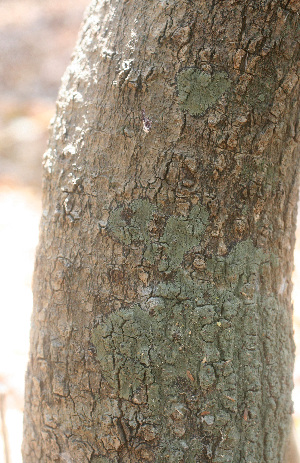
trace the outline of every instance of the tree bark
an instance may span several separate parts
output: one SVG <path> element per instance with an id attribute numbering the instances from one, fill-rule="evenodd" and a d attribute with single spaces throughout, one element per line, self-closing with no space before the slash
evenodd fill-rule
<path id="1" fill-rule="evenodd" d="M 292 325 L 291 280 L 295 228 L 299 153 L 297 149 L 299 97 L 297 32 L 300 3 L 295 1 L 263 0 L 196 0 L 192 1 L 160 0 L 94 0 L 87 12 L 72 62 L 63 79 L 44 163 L 43 211 L 34 278 L 34 311 L 32 320 L 31 349 L 27 375 L 23 453 L 24 463 L 43 462 L 91 463 L 191 462 L 235 463 L 282 462 L 289 430 L 294 350 Z"/>

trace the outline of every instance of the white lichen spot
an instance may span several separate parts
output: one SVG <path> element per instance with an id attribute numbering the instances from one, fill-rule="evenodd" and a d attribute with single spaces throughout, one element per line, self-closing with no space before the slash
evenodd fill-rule
<path id="1" fill-rule="evenodd" d="M 106 58 L 112 58 L 114 56 L 115 52 L 112 50 L 108 48 L 104 47 L 102 49 L 102 56 Z"/>
<path id="2" fill-rule="evenodd" d="M 131 38 L 127 44 L 127 48 L 128 48 L 132 51 L 136 50 L 135 49 L 135 47 L 137 40 L 137 33 L 132 29 L 130 33 Z"/>
<path id="3" fill-rule="evenodd" d="M 103 228 L 105 228 L 107 225 L 107 220 L 101 220 L 98 222 L 100 227 Z"/>
<path id="4" fill-rule="evenodd" d="M 55 157 L 56 152 L 50 148 L 44 153 L 43 158 L 43 166 L 47 171 L 50 175 L 52 173 L 52 169 L 54 165 L 55 159 L 56 155 Z"/>
<path id="5" fill-rule="evenodd" d="M 80 177 L 76 177 L 73 173 L 69 173 L 68 176 L 70 180 L 70 183 L 73 185 L 78 185 L 81 179 Z"/>
<path id="6" fill-rule="evenodd" d="M 67 197 L 64 201 L 63 206 L 64 204 L 64 208 L 67 214 L 71 214 L 70 213 L 72 210 L 73 206 L 73 202 L 70 197 Z"/>
<path id="7" fill-rule="evenodd" d="M 73 101 L 77 103 L 82 102 L 83 102 L 83 97 L 81 93 L 77 91 L 74 91 L 72 97 L 73 95 Z"/>
<path id="8" fill-rule="evenodd" d="M 133 59 L 125 59 L 127 60 L 123 60 L 122 65 L 121 63 L 122 70 L 130 70 L 132 66 Z"/>
<path id="9" fill-rule="evenodd" d="M 66 156 L 71 156 L 75 155 L 76 151 L 75 145 L 74 147 L 72 144 L 68 144 L 63 150 L 63 155 Z"/>

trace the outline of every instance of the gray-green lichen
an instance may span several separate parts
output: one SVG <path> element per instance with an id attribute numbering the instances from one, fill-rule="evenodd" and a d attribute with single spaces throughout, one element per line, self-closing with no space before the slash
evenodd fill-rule
<path id="1" fill-rule="evenodd" d="M 148 228 L 148 224 L 151 219 L 154 208 L 148 200 L 134 200 L 127 209 L 123 207 L 116 209 L 110 214 L 107 227 L 110 232 L 120 241 L 125 244 L 128 245 L 135 241 L 149 243 L 150 239 Z"/>
<path id="2" fill-rule="evenodd" d="M 173 216 L 168 218 L 165 226 L 163 235 L 157 239 L 151 236 L 149 228 L 149 224 L 156 209 L 151 204 L 148 200 L 135 200 L 127 207 L 121 207 L 114 210 L 110 215 L 107 227 L 109 232 L 117 239 L 125 245 L 129 245 L 134 242 L 141 243 L 145 246 L 144 257 L 152 263 L 160 256 L 160 263 L 158 269 L 162 271 L 169 270 L 173 270 L 180 266 L 185 254 L 190 251 L 193 247 L 198 245 L 208 222 L 208 212 L 203 208 L 197 205 L 192 207 L 191 211 L 187 217 L 181 217 Z"/>
<path id="3" fill-rule="evenodd" d="M 186 68 L 179 72 L 177 76 L 177 85 L 179 104 L 181 109 L 194 116 L 203 114 L 208 108 L 214 106 L 220 98 L 231 86 L 231 82 L 226 72 L 216 72 L 213 74 L 203 71 L 197 68 Z"/>
<path id="4" fill-rule="evenodd" d="M 159 270 L 158 248 L 163 250 L 168 261 L 168 268 L 172 270 L 171 278 L 152 283 L 148 299 L 123 308 L 103 318 L 93 332 L 92 339 L 103 377 L 122 402 L 122 407 L 102 404 L 99 410 L 100 436 L 106 443 L 119 433 L 113 425 L 107 424 L 107 415 L 112 423 L 122 414 L 122 419 L 131 424 L 131 442 L 138 440 L 146 443 L 150 440 L 155 451 L 139 461 L 151 461 L 158 463 L 174 461 L 190 463 L 211 460 L 215 463 L 264 461 L 264 443 L 259 441 L 265 434 L 270 446 L 277 446 L 276 435 L 260 428 L 274 418 L 264 398 L 264 388 L 272 387 L 272 399 L 282 427 L 290 425 L 283 399 L 288 402 L 291 386 L 289 379 L 289 351 L 282 351 L 282 363 L 279 367 L 273 362 L 282 343 L 276 335 L 276 325 L 287 325 L 286 315 L 266 281 L 275 264 L 273 258 L 254 246 L 251 240 L 238 243 L 226 257 L 214 257 L 207 259 L 205 267 L 196 276 L 180 266 L 186 253 L 201 240 L 208 219 L 206 211 L 198 206 L 193 208 L 187 217 L 172 217 L 167 219 L 159 237 L 151 235 L 150 226 L 154 208 L 144 200 L 113 212 L 109 221 L 109 229 L 113 238 L 121 241 L 126 246 L 135 240 L 145 246 L 145 253 L 152 249 L 153 267 Z M 278 374 L 286 376 L 287 391 L 281 391 L 272 386 Z M 144 425 L 142 434 L 138 432 L 137 409 Z M 112 448 L 108 455 L 112 458 L 116 455 Z M 247 408 L 247 419 L 242 418 Z"/>
<path id="5" fill-rule="evenodd" d="M 206 210 L 198 206 L 194 206 L 191 211 L 188 217 L 170 217 L 167 222 L 164 233 L 160 240 L 160 242 L 164 245 L 166 254 L 167 255 L 170 269 L 177 268 L 181 263 L 185 254 L 195 246 L 199 244 L 202 235 L 206 227 L 208 220 L 208 214 Z"/>

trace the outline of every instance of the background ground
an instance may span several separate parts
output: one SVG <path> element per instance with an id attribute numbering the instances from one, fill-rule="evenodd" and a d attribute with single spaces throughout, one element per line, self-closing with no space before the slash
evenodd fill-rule
<path id="1" fill-rule="evenodd" d="M 0 0 L 0 260 L 0 396 L 5 397 L 6 418 L 11 458 L 11 463 L 21 463 L 22 418 L 24 377 L 27 360 L 31 307 L 32 307 L 31 284 L 35 248 L 38 238 L 38 227 L 41 210 L 41 163 L 42 155 L 45 151 L 48 134 L 47 126 L 55 110 L 55 102 L 62 74 L 69 62 L 71 53 L 75 43 L 84 9 L 90 0 L 18 0 Z M 295 253 L 296 272 L 294 276 L 295 288 L 294 292 L 295 306 L 295 335 L 299 353 L 300 347 L 300 222 L 297 233 L 297 247 Z M 296 358 L 294 400 L 295 402 L 295 421 L 300 436 L 300 355 Z M 5 463 L 3 441 L 1 432 L 0 439 L 0 463 Z M 0 432 L 2 424 L 0 420 Z"/>

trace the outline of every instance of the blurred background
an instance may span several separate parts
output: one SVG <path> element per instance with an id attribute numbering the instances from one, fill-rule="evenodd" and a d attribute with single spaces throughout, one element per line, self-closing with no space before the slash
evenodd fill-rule
<path id="1" fill-rule="evenodd" d="M 35 249 L 38 239 L 38 229 L 41 210 L 41 164 L 42 156 L 46 149 L 49 122 L 55 111 L 55 102 L 62 75 L 69 62 L 76 40 L 84 10 L 90 0 L 18 0 L 0 0 L 0 309 L 0 463 L 21 463 L 22 422 L 24 379 L 28 353 L 30 320 L 32 306 L 31 283 Z M 296 343 L 300 354 L 300 221 L 298 221 L 294 279 L 295 333 Z M 295 421 L 297 432 L 300 437 L 300 355 L 296 358 L 294 399 L 295 407 Z M 5 459 L 5 446 L 8 452 Z"/>
<path id="2" fill-rule="evenodd" d="M 70 57 L 75 44 L 84 10 L 90 0 L 0 0 L 0 463 L 21 463 L 22 420 L 24 380 L 29 342 L 30 317 L 32 306 L 31 283 L 35 249 L 38 239 L 39 218 L 41 213 L 41 164 L 42 156 L 46 149 L 49 122 L 55 111 L 55 102 L 62 75 L 70 61 Z M 5 459 L 4 439 L 9 446 L 10 460 Z"/>

